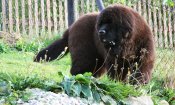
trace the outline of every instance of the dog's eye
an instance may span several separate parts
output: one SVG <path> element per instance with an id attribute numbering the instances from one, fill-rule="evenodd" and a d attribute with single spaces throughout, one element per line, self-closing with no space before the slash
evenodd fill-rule
<path id="1" fill-rule="evenodd" d="M 129 36 L 129 32 L 128 32 L 124 34 L 124 38 L 128 38 Z"/>
<path id="2" fill-rule="evenodd" d="M 129 32 L 122 32 L 122 37 L 124 38 L 128 38 L 129 36 Z"/>

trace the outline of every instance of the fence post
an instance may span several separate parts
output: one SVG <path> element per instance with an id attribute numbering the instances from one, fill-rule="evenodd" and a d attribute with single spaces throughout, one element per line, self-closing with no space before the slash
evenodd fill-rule
<path id="1" fill-rule="evenodd" d="M 15 16 L 16 20 L 15 18 L 16 22 L 15 24 L 16 26 L 16 31 L 19 35 L 20 32 L 20 30 L 19 26 L 20 28 L 19 23 L 19 7 L 18 2 L 20 1 L 16 0 L 15 1 L 15 14 L 16 18 Z"/>
<path id="2" fill-rule="evenodd" d="M 75 18 L 75 5 L 74 1 L 76 0 L 68 0 L 67 4 L 68 2 L 67 6 L 68 4 L 68 26 L 69 26 L 74 22 Z"/>
<path id="3" fill-rule="evenodd" d="M 96 0 L 97 5 L 99 10 L 102 11 L 104 8 L 103 1 L 101 0 Z"/>
<path id="4" fill-rule="evenodd" d="M 48 37 L 51 38 L 51 19 L 50 6 L 50 0 L 46 0 L 46 4 L 47 2 L 46 6 L 47 14 L 46 12 L 47 16 L 47 27 L 48 33 Z"/>
<path id="5" fill-rule="evenodd" d="M 45 34 L 45 10 L 44 5 L 45 7 L 44 0 L 40 0 L 41 12 L 41 24 L 42 22 L 41 26 L 42 24 L 42 29 L 41 34 Z"/>
<path id="6" fill-rule="evenodd" d="M 5 4 L 6 6 L 6 1 L 4 0 L 2 0 L 2 31 L 6 31 L 6 23 L 7 25 L 6 20 L 7 16 L 6 18 L 7 13 L 6 15 L 6 9 Z"/>
<path id="7" fill-rule="evenodd" d="M 8 24 L 9 28 L 9 32 L 12 33 L 13 31 L 13 18 L 12 11 L 13 13 L 12 8 L 12 0 L 9 0 L 8 3 L 9 3 L 8 8 L 9 8 L 9 12 L 7 13 L 9 13 L 9 17 L 8 18 L 9 20 L 8 22 L 9 26 Z"/>
<path id="8" fill-rule="evenodd" d="M 32 0 L 28 0 L 28 14 L 29 22 L 28 20 L 29 26 L 28 24 L 29 30 L 29 35 L 34 35 L 33 34 L 33 28 L 34 30 L 33 25 L 33 21 L 32 8 L 32 3 L 33 5 Z M 33 36 L 31 36 L 31 37 L 32 37 Z"/>
<path id="9" fill-rule="evenodd" d="M 38 16 L 39 16 L 38 13 L 38 5 L 39 1 L 37 0 L 35 0 L 34 3 L 34 9 L 35 13 L 34 11 L 34 16 L 35 20 L 34 18 L 35 22 L 35 32 L 36 36 L 38 36 L 39 30 L 39 26 L 38 19 L 39 21 Z"/>
<path id="10" fill-rule="evenodd" d="M 26 24 L 25 11 L 26 13 L 25 9 L 26 5 L 25 7 L 25 0 L 21 0 L 22 10 L 22 34 L 26 35 L 27 34 L 26 31 Z"/>
<path id="11" fill-rule="evenodd" d="M 57 29 L 58 25 L 57 27 L 58 23 L 57 16 L 57 4 L 56 0 L 54 0 L 52 1 L 53 5 L 53 21 L 54 33 L 55 35 L 58 31 L 58 27 Z"/>

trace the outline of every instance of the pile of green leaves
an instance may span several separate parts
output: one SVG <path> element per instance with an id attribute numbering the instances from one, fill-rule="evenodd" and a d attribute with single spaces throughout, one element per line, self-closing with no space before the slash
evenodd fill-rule
<path id="1" fill-rule="evenodd" d="M 101 101 L 102 101 L 106 104 L 114 104 L 123 103 L 123 99 L 127 98 L 129 96 L 139 96 L 141 93 L 138 92 L 134 87 L 130 85 L 124 84 L 118 82 L 110 81 L 111 82 L 100 81 L 97 79 L 93 77 L 92 77 L 91 73 L 85 73 L 84 75 L 80 74 L 79 74 L 75 76 L 69 77 L 64 77 L 63 81 L 61 82 L 61 86 L 62 86 L 64 91 L 70 96 L 76 96 L 89 99 L 92 99 L 98 102 Z"/>
<path id="2" fill-rule="evenodd" d="M 40 79 L 37 75 L 33 75 L 28 77 L 18 77 L 8 76 L 8 74 L 3 74 L 3 72 L 0 76 L 0 100 L 3 99 L 4 99 L 4 101 L 7 105 L 10 104 L 15 105 L 18 99 L 22 99 L 24 101 L 28 101 L 31 95 L 25 91 L 23 91 L 27 88 L 38 88 L 43 89 L 48 91 L 59 92 L 63 90 L 61 86 L 60 88 L 60 83 L 58 83 L 52 80 L 44 80 Z"/>

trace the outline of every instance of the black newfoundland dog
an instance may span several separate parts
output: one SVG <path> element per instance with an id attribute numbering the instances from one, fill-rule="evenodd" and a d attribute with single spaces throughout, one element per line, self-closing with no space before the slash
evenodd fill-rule
<path id="1" fill-rule="evenodd" d="M 62 38 L 57 40 L 50 45 L 46 48 L 40 51 L 35 58 L 34 61 L 38 62 L 42 60 L 50 61 L 55 59 L 64 51 L 65 47 L 68 47 L 68 51 L 70 52 L 72 61 L 71 74 L 74 75 L 87 72 L 92 72 L 95 77 L 101 76 L 105 71 L 112 79 L 125 81 L 129 80 L 132 84 L 141 83 L 141 84 L 148 83 L 151 78 L 155 56 L 154 42 L 152 33 L 149 27 L 142 17 L 138 13 L 132 9 L 128 7 L 121 5 L 111 5 L 105 9 L 100 13 L 94 13 L 85 15 L 80 18 L 65 31 Z M 127 79 L 129 73 L 130 74 L 129 79 Z"/>

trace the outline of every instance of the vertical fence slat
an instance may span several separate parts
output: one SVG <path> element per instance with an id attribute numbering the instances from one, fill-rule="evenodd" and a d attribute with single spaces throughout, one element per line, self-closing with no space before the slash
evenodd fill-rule
<path id="1" fill-rule="evenodd" d="M 64 0 L 64 11 L 65 9 L 64 14 L 65 15 L 64 18 L 65 16 L 64 22 L 65 20 L 64 24 L 65 22 L 65 27 L 67 30 L 68 26 L 68 11 L 67 4 L 67 0 Z"/>
<path id="2" fill-rule="evenodd" d="M 75 20 L 77 20 L 79 16 L 78 7 L 78 1 L 80 0 L 74 0 L 75 10 Z"/>
<path id="3" fill-rule="evenodd" d="M 129 6 L 129 1 L 127 0 L 125 0 L 125 5 Z"/>
<path id="4" fill-rule="evenodd" d="M 50 0 L 47 0 L 47 21 L 48 33 L 50 39 L 51 37 L 51 26 L 50 13 Z"/>
<path id="5" fill-rule="evenodd" d="M 3 22 L 2 26 L 3 24 L 2 29 L 4 31 L 6 31 L 6 26 L 7 22 L 6 17 L 7 13 L 6 15 L 6 11 L 5 2 L 6 4 L 5 0 L 2 0 L 2 24 Z"/>
<path id="6" fill-rule="evenodd" d="M 136 1 L 132 6 L 135 11 L 137 11 L 137 6 Z"/>
<path id="7" fill-rule="evenodd" d="M 57 23 L 57 8 L 56 10 L 57 6 L 56 0 L 53 0 L 53 21 L 54 29 L 54 33 L 57 33 L 57 26 L 58 28 Z"/>
<path id="8" fill-rule="evenodd" d="M 44 5 L 45 7 L 44 2 L 44 0 L 41 0 L 41 17 L 42 29 L 41 34 L 44 34 L 45 32 L 45 10 Z"/>
<path id="9" fill-rule="evenodd" d="M 151 27 L 151 30 L 153 28 L 152 21 L 152 17 L 151 19 L 152 14 L 150 13 L 152 13 L 151 8 L 152 10 L 151 1 L 152 0 L 148 0 L 147 3 L 147 12 L 148 10 L 147 14 L 148 12 L 147 17 L 148 15 L 147 19 L 148 17 L 148 22 Z"/>
<path id="10" fill-rule="evenodd" d="M 168 43 L 167 30 L 167 13 L 166 15 L 167 11 L 166 13 L 166 7 L 164 5 L 162 9 L 163 9 L 163 14 L 162 12 L 163 18 L 163 37 L 164 35 L 163 39 L 164 43 L 164 47 L 167 48 L 168 47 Z"/>
<path id="11" fill-rule="evenodd" d="M 173 43 L 172 30 L 173 26 L 172 28 L 172 23 L 173 23 L 171 19 L 172 15 L 170 11 L 170 7 L 169 6 L 167 11 L 168 17 L 168 33 L 167 33 L 169 37 L 169 47 L 172 48 L 173 47 Z"/>
<path id="12" fill-rule="evenodd" d="M 148 23 L 148 21 L 147 8 L 147 6 L 146 8 L 147 4 L 146 0 L 142 0 L 143 10 L 143 16 Z"/>
<path id="13" fill-rule="evenodd" d="M 30 36 L 33 35 L 33 22 L 32 9 L 32 0 L 28 0 L 28 8 L 29 22 L 29 34 Z"/>
<path id="14" fill-rule="evenodd" d="M 64 28 L 64 26 L 63 23 L 64 25 L 63 20 L 63 11 L 62 2 L 63 1 L 59 0 L 59 31 L 62 32 Z"/>
<path id="15" fill-rule="evenodd" d="M 26 29 L 25 28 L 26 24 L 25 11 L 25 0 L 21 0 L 22 12 L 22 33 L 25 34 L 26 34 Z"/>
<path id="16" fill-rule="evenodd" d="M 85 12 L 84 5 L 84 3 L 85 5 L 84 0 L 80 0 L 80 4 L 81 8 L 80 11 L 81 13 L 79 14 L 83 15 Z"/>
<path id="17" fill-rule="evenodd" d="M 13 14 L 12 9 L 12 0 L 9 0 L 9 26 L 8 24 L 9 28 L 9 32 L 12 33 L 13 31 L 13 21 L 12 12 Z"/>
<path id="18" fill-rule="evenodd" d="M 15 1 L 15 14 L 16 18 L 15 16 L 16 22 L 16 32 L 19 33 L 20 33 L 19 24 L 19 13 L 18 8 L 19 10 L 18 6 L 19 8 L 18 3 L 20 1 L 16 0 Z"/>
<path id="19" fill-rule="evenodd" d="M 161 10 L 162 10 L 161 7 L 162 7 L 161 0 L 158 1 L 159 7 L 160 9 L 158 9 L 158 20 L 159 28 L 158 26 L 159 32 L 158 30 L 159 40 L 158 38 L 159 42 L 158 40 L 159 44 L 159 47 L 163 47 L 163 43 L 162 30 L 163 32 L 162 24 L 163 26 L 162 21 L 162 16 L 163 18 L 162 14 Z"/>
<path id="20" fill-rule="evenodd" d="M 152 16 L 155 12 L 155 14 L 156 14 L 156 10 L 154 11 L 153 12 L 153 14 L 152 14 L 152 10 L 153 10 L 155 9 L 153 9 L 151 9 L 155 7 L 152 7 L 151 2 L 151 0 L 147 0 L 147 4 L 146 2 L 147 6 L 147 9 L 146 7 L 147 13 L 147 19 L 149 26 L 150 26 L 153 33 L 154 37 L 155 46 L 157 47 L 157 41 L 156 43 L 157 39 L 157 34 L 154 34 L 154 28 L 155 28 L 158 28 L 156 27 L 157 25 L 156 23 L 155 27 L 153 25 L 153 21 Z M 154 21 L 157 21 L 157 19 L 155 16 Z"/>
<path id="21" fill-rule="evenodd" d="M 136 5 L 136 10 L 138 13 L 138 7 L 139 9 L 138 4 L 138 0 L 135 5 Z"/>
<path id="22" fill-rule="evenodd" d="M 47 0 L 47 5 L 46 3 L 47 9 L 47 26 L 49 38 L 51 38 L 51 26 L 50 13 L 50 0 Z"/>
<path id="23" fill-rule="evenodd" d="M 89 0 L 86 0 L 86 4 L 87 14 L 89 12 L 90 8 L 90 4 Z"/>
<path id="24" fill-rule="evenodd" d="M 138 11 L 140 15 L 142 14 L 141 1 L 140 0 L 136 3 L 138 3 Z"/>
<path id="25" fill-rule="evenodd" d="M 155 41 L 156 44 L 155 45 L 157 48 L 159 43 L 158 40 L 158 36 L 157 32 L 158 28 L 157 19 L 157 11 L 156 7 L 153 7 L 153 19 L 152 17 L 153 21 L 153 26 L 154 24 L 153 28 L 153 32 Z M 155 4 L 157 2 L 154 0 L 152 0 L 152 3 L 150 4 Z"/>
<path id="26" fill-rule="evenodd" d="M 80 6 L 81 0 L 75 0 L 77 11 L 76 10 L 77 14 L 77 20 L 81 15 L 81 4 Z"/>
<path id="27" fill-rule="evenodd" d="M 35 15 L 34 13 L 35 17 L 35 33 L 38 37 L 39 29 L 38 16 L 38 0 L 34 0 L 34 2 L 35 8 L 34 6 L 35 10 Z"/>
<path id="28" fill-rule="evenodd" d="M 92 12 L 96 11 L 95 10 L 95 0 L 92 0 Z"/>
<path id="29" fill-rule="evenodd" d="M 172 24 L 173 36 L 173 46 L 175 49 L 175 14 L 173 14 L 172 17 Z"/>

